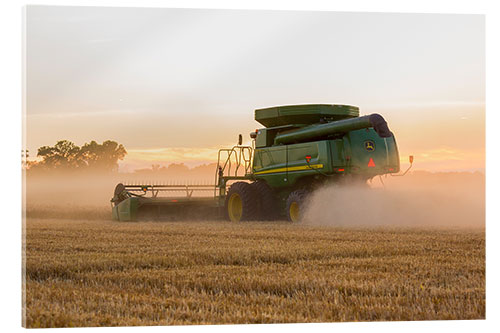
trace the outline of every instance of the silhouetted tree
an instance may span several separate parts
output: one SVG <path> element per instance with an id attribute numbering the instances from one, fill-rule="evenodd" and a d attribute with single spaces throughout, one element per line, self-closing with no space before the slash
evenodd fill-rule
<path id="1" fill-rule="evenodd" d="M 89 168 L 94 169 L 104 170 L 111 171 L 117 171 L 118 167 L 118 160 L 122 160 L 127 153 L 123 145 L 117 143 L 113 141 L 108 140 L 99 145 L 96 141 L 92 141 L 89 143 L 87 143 L 81 147 L 80 154 L 81 157 L 85 162 Z"/>
<path id="2" fill-rule="evenodd" d="M 72 142 L 65 140 L 61 140 L 56 143 L 53 147 L 49 146 L 43 146 L 38 149 L 37 156 L 43 158 L 41 165 L 42 166 L 49 169 L 70 168 L 77 168 L 86 164 L 81 160 L 79 154 L 81 149 Z"/>
<path id="3" fill-rule="evenodd" d="M 38 149 L 37 157 L 43 157 L 41 161 L 30 166 L 30 168 L 38 169 L 39 168 L 49 170 L 64 169 L 68 170 L 81 169 L 88 169 L 104 171 L 117 171 L 118 167 L 118 160 L 122 160 L 127 153 L 124 147 L 116 142 L 108 140 L 99 145 L 96 141 L 84 144 L 81 148 L 67 140 L 62 140 L 57 142 L 55 146 L 43 146 Z"/>

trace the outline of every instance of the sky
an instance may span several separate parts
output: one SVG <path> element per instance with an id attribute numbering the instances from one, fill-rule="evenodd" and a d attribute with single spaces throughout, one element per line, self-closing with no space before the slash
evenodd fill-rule
<path id="1" fill-rule="evenodd" d="M 377 112 L 385 117 L 396 136 L 403 167 L 407 164 L 408 155 L 415 155 L 415 168 L 432 171 L 466 171 L 485 170 L 485 24 L 483 15 L 445 14 L 418 14 L 229 10 L 30 6 L 27 10 L 26 50 L 27 94 L 27 146 L 33 158 L 38 147 L 66 139 L 81 145 L 92 140 L 114 140 L 124 145 L 129 153 L 120 164 L 120 170 L 130 171 L 136 168 L 183 162 L 190 166 L 212 162 L 216 159 L 217 149 L 234 145 L 240 132 L 249 143 L 248 133 L 261 126 L 253 119 L 255 109 L 268 106 L 313 103 L 357 105 L 362 115 Z"/>

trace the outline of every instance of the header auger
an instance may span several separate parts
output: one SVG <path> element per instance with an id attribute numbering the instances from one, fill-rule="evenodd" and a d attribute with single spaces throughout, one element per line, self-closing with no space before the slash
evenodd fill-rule
<path id="1" fill-rule="evenodd" d="M 155 185 L 151 184 L 133 185 L 117 184 L 112 201 L 113 219 L 124 221 L 132 221 L 146 217 L 158 218 L 166 213 L 176 214 L 197 207 L 235 222 L 250 220 L 271 220 L 283 218 L 296 222 L 301 219 L 308 196 L 314 189 L 327 183 L 365 182 L 378 175 L 399 173 L 400 169 L 399 156 L 395 138 L 383 117 L 377 114 L 359 117 L 359 110 L 356 106 L 315 104 L 282 106 L 255 110 L 255 120 L 265 127 L 250 133 L 253 146 L 243 146 L 241 134 L 237 145 L 229 149 L 219 149 L 214 185 Z M 158 196 L 166 192 L 185 192 L 185 196 Z M 209 196 L 193 196 L 193 193 L 213 193 Z"/>

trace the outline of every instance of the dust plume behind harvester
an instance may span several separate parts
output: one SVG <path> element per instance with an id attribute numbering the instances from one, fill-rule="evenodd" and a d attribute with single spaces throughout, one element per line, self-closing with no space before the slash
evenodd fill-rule
<path id="1" fill-rule="evenodd" d="M 363 183 L 376 176 L 386 174 L 395 174 L 400 171 L 399 156 L 395 138 L 383 117 L 377 114 L 359 116 L 358 106 L 315 104 L 282 106 L 255 110 L 255 120 L 265 127 L 250 133 L 253 146 L 243 146 L 241 134 L 237 145 L 231 148 L 219 150 L 214 185 L 193 185 L 151 184 L 117 185 L 112 200 L 113 219 L 124 221 L 132 221 L 144 218 L 159 218 L 163 216 L 182 214 L 197 209 L 224 217 L 232 221 L 286 219 L 295 222 L 300 220 L 309 194 L 320 186 L 330 183 Z M 180 193 L 184 195 L 171 195 Z"/>

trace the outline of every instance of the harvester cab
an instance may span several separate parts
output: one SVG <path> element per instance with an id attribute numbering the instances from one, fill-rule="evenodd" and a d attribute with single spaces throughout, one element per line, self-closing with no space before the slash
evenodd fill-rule
<path id="1" fill-rule="evenodd" d="M 210 207 L 217 214 L 235 222 L 247 220 L 266 220 L 284 218 L 294 222 L 299 221 L 302 217 L 308 196 L 314 189 L 327 183 L 365 182 L 378 175 L 397 174 L 400 170 L 399 155 L 395 138 L 383 117 L 377 114 L 359 116 L 359 110 L 356 106 L 316 104 L 281 106 L 255 110 L 255 120 L 265 127 L 250 133 L 253 145 L 244 147 L 241 134 L 235 147 L 219 150 L 214 185 L 195 186 L 183 185 L 117 185 L 112 201 L 114 218 L 118 220 L 137 220 L 143 211 L 154 212 L 158 217 L 160 212 L 195 206 Z M 165 191 L 186 191 L 186 197 L 162 198 L 158 194 Z M 201 197 L 192 196 L 193 191 L 210 191 L 214 196 Z"/>

